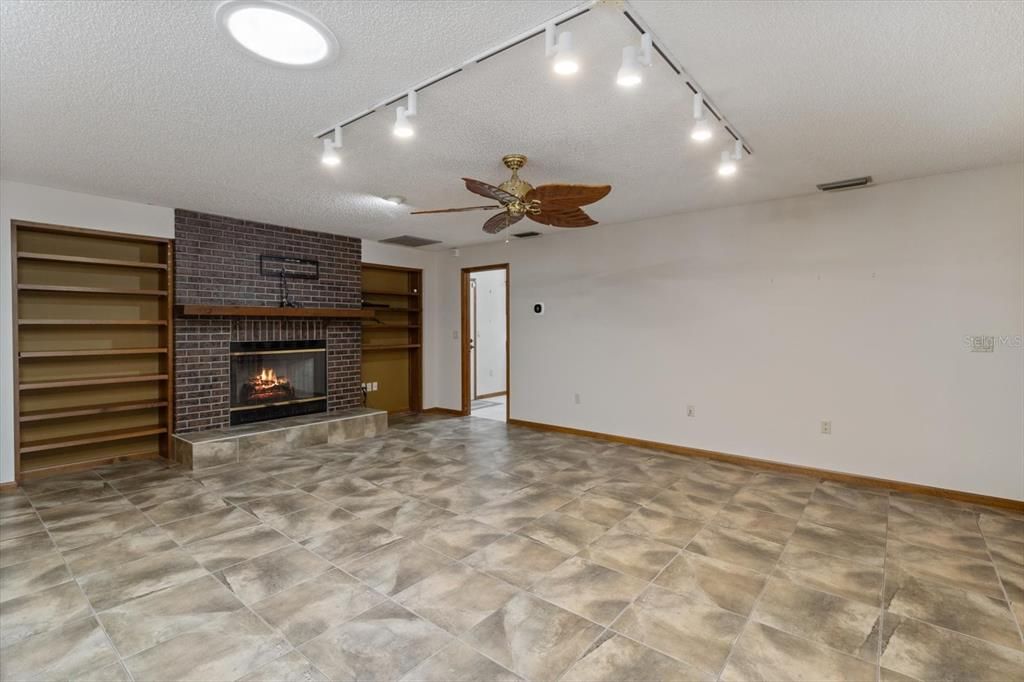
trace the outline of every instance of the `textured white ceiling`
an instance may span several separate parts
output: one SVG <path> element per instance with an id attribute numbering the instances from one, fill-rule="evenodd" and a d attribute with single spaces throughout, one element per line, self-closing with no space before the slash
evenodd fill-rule
<path id="1" fill-rule="evenodd" d="M 531 156 L 523 176 L 534 184 L 557 181 L 613 184 L 613 194 L 588 209 L 597 220 L 608 223 L 813 192 L 815 183 L 868 174 L 879 182 L 1024 159 L 1024 4 L 1017 2 L 938 3 L 890 2 L 753 3 L 638 1 L 635 7 L 747 139 L 755 152 L 730 181 L 719 180 L 713 169 L 726 134 L 703 149 L 687 140 L 690 100 L 681 80 L 658 60 L 639 89 L 624 92 L 613 84 L 622 46 L 638 39 L 636 31 L 612 8 L 593 11 L 569 23 L 582 61 L 581 74 L 568 80 L 553 76 L 543 58 L 543 38 L 537 37 L 421 93 L 416 138 L 398 141 L 390 133 L 393 111 L 380 111 L 346 128 L 343 167 L 329 172 L 318 163 L 320 147 L 312 135 L 411 85 L 575 6 L 572 0 L 508 2 L 295 2 L 333 29 L 342 47 L 337 62 L 321 70 L 285 70 L 248 57 L 225 40 L 212 19 L 217 2 L 3 1 L 0 10 L 0 172 L 5 178 L 110 196 L 371 238 L 413 234 L 461 245 L 492 239 L 478 229 L 489 213 L 418 217 L 378 200 L 380 195 L 401 194 L 416 208 L 485 204 L 460 186 L 463 174 L 497 183 L 507 176 L 499 157 L 514 150 Z M 524 221 L 516 226 L 552 230 Z"/>

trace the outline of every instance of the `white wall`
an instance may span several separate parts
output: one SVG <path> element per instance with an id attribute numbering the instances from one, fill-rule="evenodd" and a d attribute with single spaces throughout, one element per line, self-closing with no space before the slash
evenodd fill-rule
<path id="1" fill-rule="evenodd" d="M 11 283 L 10 257 L 11 241 L 11 220 L 18 219 L 54 224 L 164 237 L 173 237 L 174 229 L 172 209 L 25 184 L 0 180 L 0 388 L 0 482 L 9 482 L 14 478 L 13 405 L 13 387 Z"/>
<path id="2" fill-rule="evenodd" d="M 506 359 L 505 270 L 492 270 L 473 273 L 471 279 L 476 282 L 476 311 L 474 345 L 475 353 L 476 395 L 487 395 L 504 392 L 506 375 L 505 366 Z"/>
<path id="3" fill-rule="evenodd" d="M 1024 166 L 1017 164 L 905 181 L 841 193 L 824 194 L 561 233 L 532 240 L 462 249 L 461 257 L 443 259 L 437 399 L 444 407 L 459 407 L 458 282 L 460 267 L 511 262 L 511 417 L 797 464 L 1018 499 L 1024 498 L 1024 356 L 1020 344 L 1024 298 Z M 966 352 L 963 338 L 972 334 L 1017 337 L 988 354 Z M 832 420 L 833 435 L 820 435 L 820 420 Z M 531 304 L 545 302 L 545 316 L 532 315 Z M 696 418 L 686 418 L 685 405 L 695 405 Z"/>

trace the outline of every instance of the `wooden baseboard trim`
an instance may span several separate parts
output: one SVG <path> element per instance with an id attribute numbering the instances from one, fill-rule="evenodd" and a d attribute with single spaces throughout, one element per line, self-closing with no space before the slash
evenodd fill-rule
<path id="1" fill-rule="evenodd" d="M 497 391 L 499 392 L 494 392 L 486 394 L 479 395 L 474 398 L 474 400 L 480 400 L 485 399 L 502 396 L 506 395 L 507 391 Z"/>
<path id="2" fill-rule="evenodd" d="M 778 472 L 793 473 L 865 487 L 879 488 L 899 492 L 914 493 L 951 500 L 1002 508 L 1024 513 L 1024 500 L 1017 500 L 905 482 L 810 467 L 672 444 L 517 419 L 510 419 L 508 424 L 540 430 L 599 439 L 611 442 L 665 451 L 674 454 L 705 458 L 735 464 L 750 466 Z"/>
<path id="3" fill-rule="evenodd" d="M 8 493 L 13 491 L 17 489 L 18 485 L 17 481 L 9 481 L 11 482 L 0 483 L 0 493 Z"/>
<path id="4" fill-rule="evenodd" d="M 448 408 L 438 407 L 431 407 L 423 410 L 423 413 L 428 414 L 432 414 L 459 417 L 463 416 L 461 411 Z"/>

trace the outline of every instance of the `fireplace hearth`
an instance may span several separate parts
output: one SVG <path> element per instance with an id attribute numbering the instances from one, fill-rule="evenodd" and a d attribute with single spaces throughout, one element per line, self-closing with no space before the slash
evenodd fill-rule
<path id="1" fill-rule="evenodd" d="M 231 390 L 230 423 L 234 425 L 327 411 L 326 359 L 326 341 L 280 341 L 232 342 L 230 346 L 231 366 Z"/>

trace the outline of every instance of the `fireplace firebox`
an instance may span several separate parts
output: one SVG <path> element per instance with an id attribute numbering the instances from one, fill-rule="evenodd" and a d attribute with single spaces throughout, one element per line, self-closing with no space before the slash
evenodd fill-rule
<path id="1" fill-rule="evenodd" d="M 326 370 L 326 341 L 263 341 L 257 342 L 232 342 L 230 347 L 231 365 L 231 390 L 230 423 L 233 425 L 327 411 Z"/>

